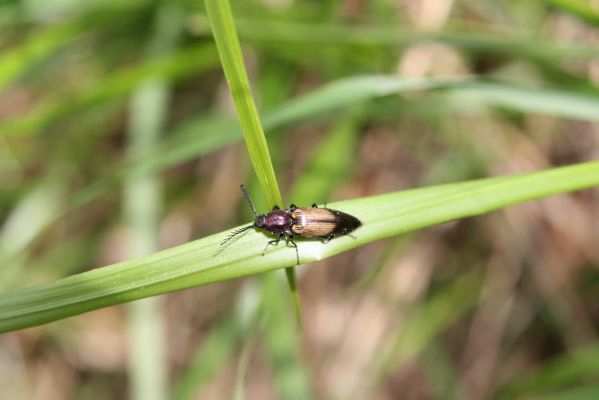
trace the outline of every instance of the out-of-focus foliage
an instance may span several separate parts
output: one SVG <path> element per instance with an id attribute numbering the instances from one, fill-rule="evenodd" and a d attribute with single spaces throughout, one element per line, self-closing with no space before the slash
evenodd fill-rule
<path id="1" fill-rule="evenodd" d="M 594 398 L 599 394 L 596 356 L 598 343 L 599 192 L 590 190 L 514 206 L 493 214 L 455 222 L 363 246 L 299 270 L 299 288 L 303 303 L 303 326 L 296 330 L 292 303 L 279 274 L 220 283 L 169 295 L 164 306 L 168 357 L 163 360 L 175 398 L 336 398 L 340 399 L 385 398 Z M 309 1 L 232 1 L 245 60 L 285 201 L 307 206 L 418 187 L 545 169 L 599 159 L 598 14 L 585 0 L 521 2 L 427 0 Z M 150 172 L 162 186 L 159 247 L 171 247 L 248 221 L 249 213 L 237 188 L 245 181 L 260 212 L 273 207 L 262 199 L 247 157 L 202 1 L 168 1 L 182 16 L 181 34 L 171 51 L 148 58 L 148 45 L 160 39 L 153 22 L 167 2 L 140 0 L 120 3 L 100 0 L 86 2 L 25 0 L 0 2 L 0 289 L 7 292 L 127 259 L 130 248 L 121 193 L 134 177 Z M 114 306 L 63 321 L 0 336 L 0 398 L 121 398 L 130 386 L 127 378 L 124 309 Z M 164 129 L 151 152 L 127 153 L 131 96 L 150 79 L 160 80 L 169 90 Z"/>

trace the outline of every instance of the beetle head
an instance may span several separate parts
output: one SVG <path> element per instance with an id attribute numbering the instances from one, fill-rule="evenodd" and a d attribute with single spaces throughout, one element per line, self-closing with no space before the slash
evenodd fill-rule
<path id="1" fill-rule="evenodd" d="M 259 214 L 261 215 L 257 215 L 255 219 L 254 225 L 259 228 L 264 228 L 266 225 L 266 215 L 264 214 Z"/>

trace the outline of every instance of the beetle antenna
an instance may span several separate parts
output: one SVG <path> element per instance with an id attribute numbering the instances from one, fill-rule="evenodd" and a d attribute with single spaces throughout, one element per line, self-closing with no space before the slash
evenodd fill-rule
<path id="1" fill-rule="evenodd" d="M 238 229 L 230 233 L 220 244 L 221 246 L 226 244 L 228 242 L 234 238 L 238 235 L 248 230 L 253 227 L 255 226 L 253 224 Z"/>
<path id="2" fill-rule="evenodd" d="M 257 216 L 257 213 L 253 203 L 249 194 L 245 188 L 246 187 L 242 184 L 240 187 L 240 189 L 246 198 L 255 216 Z"/>

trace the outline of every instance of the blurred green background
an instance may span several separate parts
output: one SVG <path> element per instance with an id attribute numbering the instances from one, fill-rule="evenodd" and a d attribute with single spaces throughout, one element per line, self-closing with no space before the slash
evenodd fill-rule
<path id="1" fill-rule="evenodd" d="M 205 399 L 418 399 L 599 398 L 599 191 L 589 190 L 516 206 L 489 215 L 459 221 L 371 244 L 296 270 L 303 307 L 301 328 L 296 327 L 293 305 L 282 271 L 211 285 L 122 306 L 106 308 L 69 319 L 0 336 L 0 399 L 200 398 Z M 305 206 L 429 185 L 529 171 L 599 159 L 599 7 L 593 1 L 305 0 L 231 1 L 246 64 L 285 201 Z M 30 286 L 187 242 L 250 220 L 251 215 L 239 192 L 239 183 L 247 185 L 260 212 L 272 208 L 262 198 L 245 149 L 202 1 L 2 0 L 0 8 L 0 292 Z M 412 90 L 390 90 L 372 83 L 389 74 L 414 80 Z"/>

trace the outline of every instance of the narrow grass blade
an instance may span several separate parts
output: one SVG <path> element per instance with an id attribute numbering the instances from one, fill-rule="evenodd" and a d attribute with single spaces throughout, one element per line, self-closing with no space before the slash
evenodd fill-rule
<path id="1" fill-rule="evenodd" d="M 525 113 L 535 113 L 557 117 L 591 121 L 599 121 L 599 96 L 566 91 L 557 89 L 545 88 L 524 87 L 500 83 L 480 82 L 473 82 L 469 84 L 461 85 L 448 89 L 448 95 L 456 109 L 467 109 L 471 112 L 477 110 L 482 106 L 489 106 L 500 107 Z"/>
<path id="2" fill-rule="evenodd" d="M 37 103 L 31 110 L 24 115 L 0 122 L 0 135 L 10 136 L 17 135 L 37 134 L 43 128 L 54 120 L 94 104 L 122 97 L 131 91 L 147 78 L 154 77 L 159 77 L 166 80 L 175 80 L 203 69 L 208 69 L 217 65 L 217 59 L 214 45 L 202 45 L 192 48 L 183 49 L 172 55 L 153 60 L 120 70 L 91 85 L 85 90 L 67 97 L 49 98 Z"/>
<path id="3" fill-rule="evenodd" d="M 161 297 L 155 297 L 133 302 L 128 307 L 128 368 L 132 399 L 159 400 L 167 398 L 167 387 L 166 324 L 162 309 L 163 302 Z M 124 184 L 124 209 L 129 235 L 129 254 L 131 258 L 143 256 L 155 252 L 158 248 L 160 225 L 160 218 L 162 211 L 162 182 L 156 174 L 137 174 L 129 177 Z M 128 129 L 128 153 L 133 157 L 154 152 L 160 143 L 160 138 L 166 122 L 170 100 L 170 88 L 167 80 L 151 77 L 139 85 L 133 94 Z M 175 51 L 183 27 L 183 13 L 179 6 L 165 4 L 157 9 L 154 19 L 154 34 L 146 48 L 146 56 L 149 60 L 167 56 Z"/>
<path id="4" fill-rule="evenodd" d="M 276 179 L 264 133 L 252 94 L 242 55 L 230 5 L 228 0 L 206 0 L 205 2 L 212 30 L 228 85 L 235 104 L 245 142 L 252 164 L 268 203 L 282 205 L 282 200 Z"/>
<path id="5" fill-rule="evenodd" d="M 255 172 L 268 204 L 284 206 L 276 178 L 266 139 L 252 94 L 242 55 L 229 0 L 206 0 L 205 2 L 214 37 L 219 53 L 224 71 L 236 108 L 246 146 Z M 296 307 L 296 312 L 299 320 L 301 309 L 294 268 L 287 268 L 285 271 L 289 285 Z"/>
<path id="6" fill-rule="evenodd" d="M 95 309 L 168 292 L 287 267 L 296 264 L 294 249 L 281 246 L 271 249 L 263 256 L 265 234 L 255 231 L 249 231 L 225 249 L 218 245 L 230 232 L 226 231 L 144 257 L 97 269 L 49 283 L 2 294 L 0 298 L 0 332 L 8 331 L 49 322 Z M 347 236 L 337 238 L 325 244 L 318 241 L 298 240 L 300 261 L 304 263 L 319 260 L 379 239 L 465 217 L 480 215 L 513 204 L 555 194 L 588 188 L 599 185 L 599 161 L 580 164 L 525 174 L 492 178 L 404 191 L 331 204 L 330 207 L 343 210 L 361 219 L 364 225 L 355 232 L 356 239 Z"/>
<path id="7" fill-rule="evenodd" d="M 261 281 L 264 298 L 261 307 L 267 322 L 264 326 L 262 334 L 264 346 L 271 361 L 273 379 L 278 393 L 277 398 L 284 399 L 309 399 L 314 398 L 309 380 L 307 369 L 298 350 L 301 346 L 298 329 L 294 329 L 293 319 L 289 311 L 290 304 L 279 300 L 285 296 L 285 289 L 277 274 L 263 274 Z"/>
<path id="8" fill-rule="evenodd" d="M 316 46 L 336 45 L 398 47 L 423 42 L 428 43 L 436 41 L 473 53 L 498 54 L 521 58 L 543 60 L 553 62 L 564 60 L 589 60 L 599 57 L 599 49 L 594 45 L 571 43 L 556 43 L 537 36 L 530 37 L 517 34 L 507 34 L 506 30 L 479 30 L 470 32 L 457 28 L 435 32 L 420 32 L 398 29 L 397 25 L 354 25 L 314 23 L 262 19 L 238 18 L 237 23 L 240 35 L 243 40 L 258 44 L 279 44 Z M 570 12 L 586 17 L 589 7 L 570 8 Z M 206 16 L 197 15 L 196 20 L 198 26 L 205 25 Z M 557 4 L 572 3 L 572 0 L 552 0 Z"/>
<path id="9" fill-rule="evenodd" d="M 579 18 L 589 24 L 593 26 L 599 26 L 599 14 L 597 11 L 596 7 L 595 7 L 587 1 L 579 0 L 544 0 L 548 3 L 559 9 L 569 13 Z"/>
<path id="10" fill-rule="evenodd" d="M 543 364 L 541 368 L 516 378 L 498 390 L 493 398 L 500 399 L 527 398 L 541 398 L 542 393 L 556 392 L 564 388 L 580 386 L 584 382 L 596 382 L 599 377 L 599 346 L 595 345 L 577 350 L 571 353 L 550 361 Z"/>

